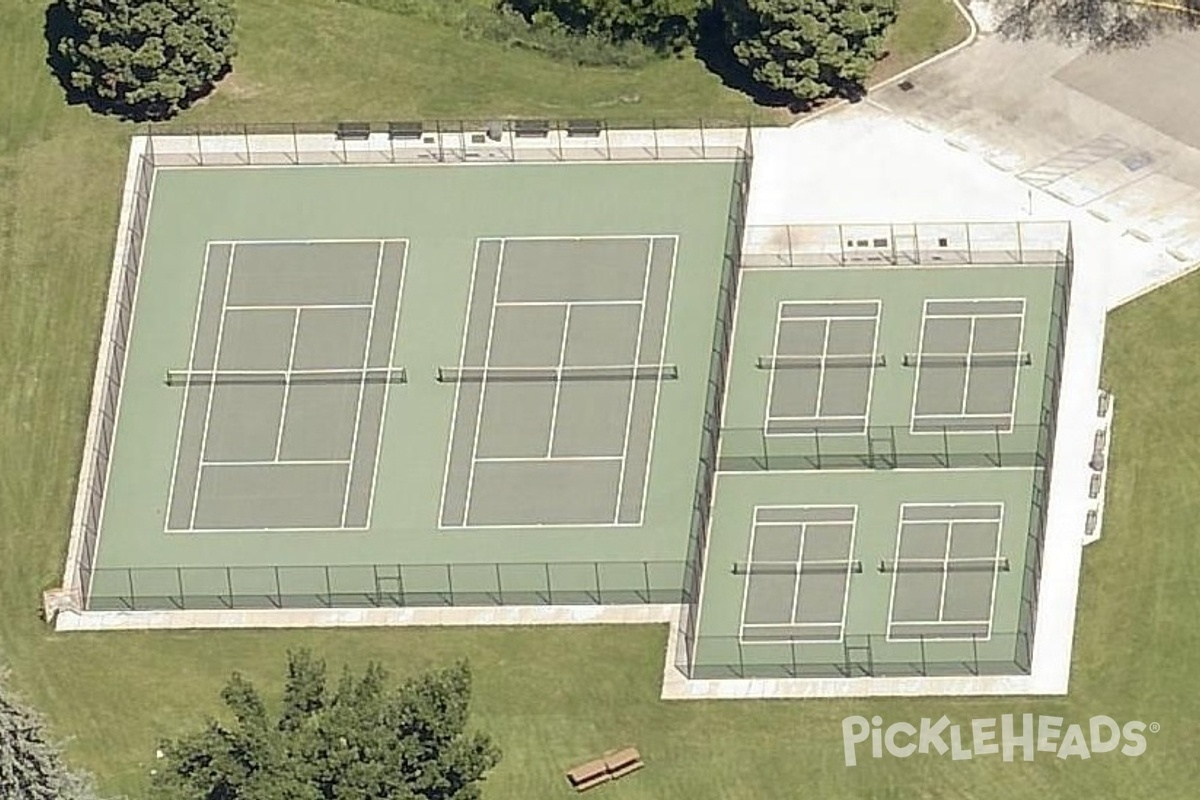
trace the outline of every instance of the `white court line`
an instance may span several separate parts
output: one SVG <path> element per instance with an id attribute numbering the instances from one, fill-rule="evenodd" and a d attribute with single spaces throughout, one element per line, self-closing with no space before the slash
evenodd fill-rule
<path id="1" fill-rule="evenodd" d="M 631 380 L 628 386 L 628 398 L 623 437 L 621 460 L 616 491 L 614 500 L 613 521 L 618 522 L 620 517 L 621 501 L 627 467 L 629 447 L 632 424 L 632 414 L 637 394 L 637 380 Z M 643 285 L 641 291 L 641 301 L 635 343 L 633 362 L 636 365 L 641 363 L 642 340 L 648 307 L 647 300 L 653 261 L 654 239 L 646 240 L 646 256 L 643 268 Z M 661 371 L 656 378 L 656 382 L 661 382 Z M 648 472 L 644 479 L 648 482 Z M 665 329 L 662 337 L 665 339 Z"/>
<path id="2" fill-rule="evenodd" d="M 946 536 L 941 566 L 941 585 L 939 595 L 939 603 L 937 615 L 937 621 L 944 621 L 946 592 L 948 581 L 951 544 L 956 520 L 946 520 Z"/>
<path id="3" fill-rule="evenodd" d="M 1010 420 L 1009 427 L 1012 428 L 1015 423 L 1021 374 L 1021 369 L 1018 367 L 1014 376 L 1013 383 L 1012 399 L 1009 406 L 1010 410 Z M 1018 339 L 1018 352 L 1023 352 L 1026 343 L 1024 338 L 1027 309 L 1025 298 L 1020 298 L 1022 303 L 1022 312 L 1020 316 Z M 1043 353 L 1048 350 L 1049 338 L 1049 330 L 1047 336 L 1047 347 L 1043 349 Z M 1045 370 L 1044 366 L 1043 375 Z"/>
<path id="4" fill-rule="evenodd" d="M 771 359 L 773 364 L 779 357 L 779 345 L 783 322 L 782 309 L 785 301 L 778 301 L 773 336 Z M 764 434 L 773 414 L 772 409 L 774 390 L 776 379 L 776 370 L 770 370 L 766 395 L 766 406 L 764 416 Z"/>
<path id="5" fill-rule="evenodd" d="M 892 629 L 895 624 L 895 600 L 899 571 L 892 571 L 889 595 L 887 622 L 887 634 L 885 639 L 890 640 Z M 893 559 L 899 561 L 901 537 L 905 523 L 904 510 L 908 504 L 902 503 L 900 508 L 893 552 Z"/>
<path id="6" fill-rule="evenodd" d="M 789 616 L 789 620 L 792 624 L 796 624 L 802 576 L 800 572 L 804 559 L 804 550 L 809 527 L 808 523 L 801 522 L 800 525 L 800 537 L 796 563 L 797 573 L 794 578 L 793 587 L 793 594 Z M 751 576 L 747 576 L 747 583 L 749 583 Z"/>
<path id="7" fill-rule="evenodd" d="M 391 381 L 384 384 L 381 416 L 371 477 L 365 523 L 365 527 L 369 528 L 372 518 L 377 476 L 380 461 L 390 393 Z M 391 339 L 387 365 L 389 370 L 394 369 L 396 343 L 399 336 L 399 322 L 408 270 L 407 261 L 410 248 L 408 239 L 386 241 L 403 242 L 403 253 L 401 263 L 401 273 L 397 299 L 391 327 Z"/>
<path id="8" fill-rule="evenodd" d="M 274 461 L 279 462 L 288 407 L 288 399 L 290 394 L 291 376 L 293 367 L 301 315 L 301 310 L 297 308 L 293 312 L 294 316 L 287 364 L 284 373 L 284 384 L 274 452 Z"/>
<path id="9" fill-rule="evenodd" d="M 210 241 L 214 244 L 244 245 L 242 246 L 293 244 L 305 245 L 312 244 L 337 244 L 364 243 L 377 244 L 382 241 L 393 241 L 374 238 L 318 238 L 316 239 L 215 239 Z"/>
<path id="10" fill-rule="evenodd" d="M 972 365 L 972 357 L 974 353 L 977 317 L 971 317 L 969 323 L 968 350 L 966 357 L 963 391 L 961 401 L 959 414 L 963 415 L 967 413 L 967 405 L 970 388 Z"/>
<path id="11" fill-rule="evenodd" d="M 497 307 L 536 307 L 569 305 L 574 306 L 605 306 L 640 305 L 644 302 L 644 298 L 640 300 L 575 300 L 519 301 L 509 300 L 496 302 Z"/>
<path id="12" fill-rule="evenodd" d="M 207 437 L 210 425 L 213 400 L 216 394 L 216 390 L 213 386 L 208 394 L 206 408 L 201 437 L 196 484 L 193 494 L 189 524 L 189 528 L 194 528 L 198 504 L 198 497 L 202 481 L 207 443 Z M 229 267 L 226 273 L 222 296 L 221 313 L 218 325 L 217 335 L 213 358 L 214 368 L 219 368 L 221 351 L 226 315 L 226 309 L 235 261 L 236 245 L 230 245 Z"/>
<path id="13" fill-rule="evenodd" d="M 438 524 L 439 529 L 446 527 L 461 527 L 466 525 L 466 514 L 469 509 L 465 508 L 462 525 L 443 526 L 445 516 L 455 432 L 457 427 L 460 395 L 463 383 L 456 383 L 446 450 L 446 454 L 441 493 Z M 460 375 L 464 367 L 471 319 L 471 311 L 473 303 L 479 263 L 479 246 L 483 239 L 476 238 L 471 274 L 464 313 L 464 324 L 458 364 Z M 495 298 L 493 292 L 493 303 Z"/>
<path id="14" fill-rule="evenodd" d="M 290 303 L 286 304 L 230 304 L 226 310 L 247 311 L 275 311 L 296 309 L 300 310 L 357 309 L 369 309 L 373 307 L 368 304 L 334 303 L 321 303 L 299 304 Z"/>
<path id="15" fill-rule="evenodd" d="M 478 457 L 474 460 L 478 463 L 514 463 L 571 462 L 589 462 L 620 461 L 623 456 L 556 456 L 534 457 L 502 456 Z"/>
<path id="16" fill-rule="evenodd" d="M 190 381 L 184 388 L 183 400 L 180 410 L 175 449 L 175 457 L 173 461 L 164 518 L 164 531 L 173 530 L 170 526 L 170 516 L 176 484 L 179 463 L 182 456 L 181 448 L 188 401 L 192 387 Z M 193 366 L 199 331 L 199 324 L 208 280 L 211 243 L 206 243 L 204 264 L 201 275 L 199 294 L 197 299 L 187 363 L 190 370 Z M 225 268 L 231 272 L 232 266 L 232 249 Z M 209 387 L 210 394 L 215 387 Z M 199 482 L 199 468 L 196 481 Z M 214 370 L 218 364 L 213 363 Z"/>
<path id="17" fill-rule="evenodd" d="M 643 481 L 641 503 L 639 510 L 638 524 L 643 523 L 652 473 L 653 457 L 655 450 L 655 440 L 663 380 L 661 371 L 655 381 L 653 402 L 653 411 L 648 436 L 649 440 L 645 475 Z M 662 336 L 659 347 L 658 364 L 665 363 L 668 336 L 670 332 L 671 312 L 673 301 L 679 249 L 679 235 L 653 237 L 657 239 L 671 239 L 672 247 L 670 270 L 662 326 Z"/>
<path id="18" fill-rule="evenodd" d="M 993 572 L 989 613 L 987 624 L 988 636 L 990 637 L 995 614 L 995 609 L 1000 571 L 998 566 Z M 999 559 L 1001 555 L 1004 536 L 1004 523 L 1006 508 L 1004 501 L 1000 501 L 1000 514 L 997 524 L 996 547 L 992 557 Z"/>
<path id="19" fill-rule="evenodd" d="M 342 527 L 345 526 L 348 512 L 354 460 L 357 452 L 363 403 L 366 392 L 366 380 L 358 383 L 356 409 L 354 418 L 350 457 L 351 466 L 347 469 L 343 493 L 343 507 L 340 518 Z M 377 245 L 377 261 L 375 271 L 375 279 L 371 306 L 372 312 L 369 317 L 362 356 L 361 368 L 364 374 L 369 364 L 375 321 L 377 314 L 373 312 L 377 309 L 382 273 L 382 265 L 385 248 L 381 240 Z"/>
<path id="20" fill-rule="evenodd" d="M 347 465 L 351 461 L 344 459 L 298 459 L 285 461 L 273 460 L 248 460 L 240 461 L 230 460 L 208 461 L 204 462 L 204 467 L 236 467 L 251 466 L 255 467 L 286 466 L 331 465 Z"/>
<path id="21" fill-rule="evenodd" d="M 490 297 L 491 304 L 483 367 L 484 371 L 481 382 L 469 463 L 469 469 L 464 507 L 464 516 L 463 525 L 467 526 L 469 520 L 476 467 L 476 457 L 478 449 L 488 383 L 486 370 L 490 364 L 490 360 L 494 334 L 496 314 L 496 302 L 499 293 L 507 239 L 501 239 L 496 273 Z"/>
<path id="22" fill-rule="evenodd" d="M 559 402 L 561 393 L 563 370 L 568 339 L 572 307 L 570 302 L 566 302 L 564 310 L 563 323 L 555 373 L 555 380 L 550 421 L 546 449 L 546 459 L 552 459 L 553 453 L 557 419 L 559 408 Z"/>

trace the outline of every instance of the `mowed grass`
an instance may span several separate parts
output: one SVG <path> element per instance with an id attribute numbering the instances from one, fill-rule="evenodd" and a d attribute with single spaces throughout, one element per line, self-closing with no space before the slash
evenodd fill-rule
<path id="1" fill-rule="evenodd" d="M 1192 573 L 1200 546 L 1194 532 L 1200 477 L 1200 398 L 1191 386 L 1200 368 L 1200 336 L 1191 320 L 1200 299 L 1200 280 L 1188 279 L 1113 315 L 1106 375 L 1119 400 L 1105 539 L 1087 552 L 1072 694 L 1063 699 L 665 703 L 657 699 L 666 641 L 662 627 L 628 628 L 143 633 L 55 635 L 37 619 L 38 593 L 60 581 L 130 127 L 63 106 L 59 89 L 45 71 L 39 3 L 0 0 L 0 452 L 0 658 L 12 667 L 14 684 L 45 712 L 75 762 L 96 772 L 108 793 L 142 797 L 157 739 L 187 729 L 218 709 L 217 693 L 230 671 L 240 670 L 276 693 L 286 649 L 308 645 L 337 665 L 377 659 L 401 676 L 468 656 L 476 672 L 476 719 L 505 750 L 505 760 L 488 784 L 488 800 L 570 797 L 561 770 L 618 743 L 638 744 L 650 766 L 629 780 L 599 790 L 612 799 L 769 798 L 976 800 L 1192 797 L 1196 701 L 1192 663 L 1200 653 L 1200 588 Z M 639 73 L 567 69 L 528 55 L 465 42 L 440 26 L 321 1 L 242 0 L 242 53 L 233 76 L 210 101 L 186 115 L 192 121 L 268 120 L 600 113 L 607 116 L 771 119 L 694 64 L 673 60 Z M 1093 713 L 1162 724 L 1138 760 L 1110 754 L 1065 762 L 1041 752 L 1033 764 L 918 756 L 843 766 L 839 721 L 849 713 L 911 721 L 948 714 L 954 721 L 1022 712 L 1059 715 L 1083 724 Z"/>
<path id="2" fill-rule="evenodd" d="M 951 0 L 899 0 L 897 19 L 885 38 L 884 49 L 887 55 L 876 64 L 867 85 L 887 79 L 965 40 L 970 32 L 969 24 Z"/>

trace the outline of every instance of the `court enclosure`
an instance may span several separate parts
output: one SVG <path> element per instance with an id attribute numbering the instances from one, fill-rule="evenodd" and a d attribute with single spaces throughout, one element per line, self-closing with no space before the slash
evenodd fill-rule
<path id="1" fill-rule="evenodd" d="M 84 612 L 330 608 L 665 605 L 679 610 L 674 665 L 695 679 L 1017 674 L 1029 670 L 1073 258 L 1069 226 L 1055 223 L 746 226 L 753 146 L 713 149 L 714 134 L 656 131 L 579 147 L 580 161 L 562 163 L 571 128 L 555 129 L 557 158 L 521 161 L 515 130 L 501 144 L 435 152 L 422 140 L 347 142 L 320 164 L 301 164 L 299 133 L 276 163 L 217 136 L 190 162 L 187 141 L 168 140 L 133 164 L 106 325 L 69 563 Z"/>

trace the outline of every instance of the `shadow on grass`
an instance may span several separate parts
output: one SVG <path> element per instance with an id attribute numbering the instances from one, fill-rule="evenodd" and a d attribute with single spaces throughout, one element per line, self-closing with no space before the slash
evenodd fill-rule
<path id="1" fill-rule="evenodd" d="M 66 101 L 70 105 L 86 105 L 95 113 L 113 116 L 132 122 L 154 122 L 166 120 L 209 94 L 220 80 L 230 72 L 232 65 L 227 63 L 213 81 L 198 91 L 191 92 L 174 107 L 165 102 L 154 102 L 131 104 L 115 99 L 105 98 L 79 88 L 72 79 L 73 63 L 64 53 L 66 43 L 84 38 L 86 34 L 63 0 L 56 0 L 45 10 L 44 37 L 46 45 L 46 64 L 63 89 Z"/>

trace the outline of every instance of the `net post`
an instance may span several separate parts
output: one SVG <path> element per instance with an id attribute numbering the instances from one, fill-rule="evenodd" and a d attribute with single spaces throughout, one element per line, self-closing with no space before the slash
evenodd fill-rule
<path id="1" fill-rule="evenodd" d="M 229 566 L 225 566 L 225 571 L 227 594 L 227 608 L 232 609 L 234 608 L 234 596 L 232 584 L 232 568 Z"/>
<path id="2" fill-rule="evenodd" d="M 282 595 L 280 573 L 280 569 L 278 565 L 273 565 L 273 575 L 275 590 L 275 603 L 277 608 L 282 608 Z"/>

